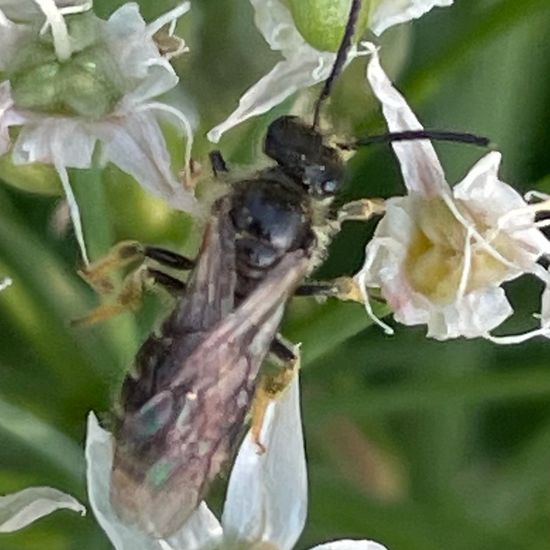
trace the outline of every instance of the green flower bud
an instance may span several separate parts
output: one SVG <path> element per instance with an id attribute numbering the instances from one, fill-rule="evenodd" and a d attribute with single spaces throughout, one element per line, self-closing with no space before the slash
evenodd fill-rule
<path id="1" fill-rule="evenodd" d="M 286 0 L 297 28 L 308 43 L 320 51 L 337 51 L 343 36 L 346 24 L 348 20 L 351 6 L 351 0 Z M 368 24 L 370 1 L 364 0 L 359 17 L 355 38 L 360 37 L 365 31 Z"/>
<path id="2" fill-rule="evenodd" d="M 123 94 L 123 85 L 117 68 L 106 48 L 102 44 L 94 45 L 94 40 L 97 36 L 96 22 L 85 14 L 81 16 L 72 16 L 70 27 L 75 37 L 75 42 L 81 49 L 63 64 L 57 60 L 51 40 L 47 37 L 25 47 L 11 64 L 7 75 L 11 83 L 12 95 L 17 108 L 45 113 L 70 115 L 93 119 L 98 119 L 110 113 Z"/>
<path id="3" fill-rule="evenodd" d="M 62 195 L 62 187 L 57 173 L 52 166 L 40 163 L 36 163 L 21 165 L 14 165 L 10 154 L 6 154 L 0 157 L 0 172 L 2 181 L 18 189 L 43 195 Z"/>
<path id="4" fill-rule="evenodd" d="M 53 61 L 27 70 L 11 77 L 12 96 L 17 107 L 21 109 L 44 112 L 58 112 L 63 108 L 59 96 L 58 83 L 59 75 L 61 68 L 57 61 Z"/>
<path id="5" fill-rule="evenodd" d="M 97 119 L 109 114 L 122 96 L 121 83 L 117 82 L 117 71 L 111 62 L 107 52 L 100 47 L 89 48 L 82 52 L 73 56 L 70 61 L 64 66 L 58 85 L 62 100 L 67 111 L 78 116 L 93 119 Z"/>

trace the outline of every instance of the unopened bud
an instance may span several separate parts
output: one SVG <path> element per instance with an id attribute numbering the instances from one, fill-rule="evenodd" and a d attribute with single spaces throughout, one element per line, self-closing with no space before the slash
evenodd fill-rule
<path id="1" fill-rule="evenodd" d="M 345 28 L 349 18 L 352 0 L 287 0 L 287 4 L 291 12 L 298 29 L 307 42 L 317 49 L 323 51 L 337 51 L 344 34 Z M 363 0 L 361 9 L 356 28 L 355 39 L 359 38 L 367 28 L 370 5 L 370 0 Z"/>

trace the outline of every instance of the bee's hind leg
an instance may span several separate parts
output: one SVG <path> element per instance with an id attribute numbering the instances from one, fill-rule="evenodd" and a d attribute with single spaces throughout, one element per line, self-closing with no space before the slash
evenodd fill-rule
<path id="1" fill-rule="evenodd" d="M 261 433 L 266 412 L 269 404 L 280 396 L 290 384 L 299 367 L 299 358 L 298 347 L 285 340 L 281 335 L 276 335 L 270 347 L 270 357 L 272 361 L 265 365 L 259 376 L 251 412 L 251 433 L 260 455 L 267 450 L 261 439 Z"/>

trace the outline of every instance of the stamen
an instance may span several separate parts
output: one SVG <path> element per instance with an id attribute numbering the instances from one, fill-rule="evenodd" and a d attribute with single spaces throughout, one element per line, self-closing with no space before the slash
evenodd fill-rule
<path id="1" fill-rule="evenodd" d="M 89 259 L 87 253 L 83 232 L 80 214 L 77 202 L 71 187 L 66 169 L 63 164 L 54 159 L 54 166 L 61 180 L 68 206 L 77 242 L 80 248 L 83 260 L 86 267 L 89 265 Z"/>
<path id="2" fill-rule="evenodd" d="M 466 292 L 467 287 L 471 271 L 472 248 L 471 243 L 472 236 L 470 228 L 469 230 L 468 228 L 465 242 L 463 255 L 464 263 L 460 282 L 457 293 L 457 300 L 462 300 Z"/>
<path id="3" fill-rule="evenodd" d="M 34 0 L 45 16 L 51 28 L 55 53 L 58 60 L 62 62 L 68 60 L 71 55 L 70 37 L 68 31 L 66 23 L 63 17 L 62 13 L 53 0 Z"/>
<path id="4" fill-rule="evenodd" d="M 68 6 L 59 8 L 59 12 L 60 12 L 62 16 L 71 15 L 85 12 L 91 10 L 93 6 L 93 0 L 87 0 L 81 4 L 72 6 Z M 40 35 L 44 35 L 50 27 L 50 22 L 47 20 L 42 27 L 40 31 Z"/>
<path id="5" fill-rule="evenodd" d="M 185 159 L 185 165 L 184 167 L 186 183 L 189 186 L 192 180 L 191 167 L 191 159 L 193 143 L 193 132 L 191 123 L 184 113 L 172 106 L 158 102 L 150 102 L 140 106 L 135 110 L 139 111 L 156 110 L 165 112 L 175 117 L 182 125 L 186 134 Z"/>
<path id="6" fill-rule="evenodd" d="M 372 309 L 365 279 L 366 277 L 366 271 L 371 267 L 379 247 L 378 245 L 374 245 L 373 247 L 372 253 L 367 256 L 363 269 L 356 276 L 358 280 L 358 285 L 360 289 L 363 299 L 366 312 L 370 319 L 381 328 L 386 335 L 393 336 L 395 332 L 394 329 L 377 317 Z"/>
<path id="7" fill-rule="evenodd" d="M 514 270 L 520 269 L 518 266 L 501 255 L 496 249 L 491 246 L 490 242 L 481 235 L 475 228 L 459 211 L 452 197 L 448 193 L 443 193 L 441 196 L 447 206 L 458 221 L 470 232 L 472 237 L 476 239 L 477 243 L 489 254 L 504 265 Z"/>
<path id="8" fill-rule="evenodd" d="M 13 280 L 9 277 L 5 277 L 1 279 L 0 280 L 0 292 L 4 290 L 10 286 L 13 282 Z"/>
<path id="9" fill-rule="evenodd" d="M 179 18 L 188 12 L 191 7 L 191 2 L 186 1 L 165 13 L 149 24 L 147 26 L 147 31 L 150 37 L 152 36 L 167 24 L 170 24 L 172 31 L 169 33 L 172 34 L 177 20 Z"/>
<path id="10" fill-rule="evenodd" d="M 544 326 L 537 329 L 533 330 L 523 334 L 506 336 L 500 337 L 492 335 L 488 333 L 483 337 L 494 343 L 502 345 L 511 345 L 523 343 L 535 337 L 539 336 L 550 337 L 550 327 Z"/>

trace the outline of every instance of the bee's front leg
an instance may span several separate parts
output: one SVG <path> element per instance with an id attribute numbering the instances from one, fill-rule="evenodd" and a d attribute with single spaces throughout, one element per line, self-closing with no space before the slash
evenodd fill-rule
<path id="1" fill-rule="evenodd" d="M 328 281 L 313 281 L 299 286 L 295 292 L 294 296 L 333 297 L 345 301 L 353 301 L 364 304 L 364 296 L 359 285 L 354 278 L 344 276 Z"/>
<path id="2" fill-rule="evenodd" d="M 220 150 L 214 150 L 209 153 L 209 158 L 211 167 L 214 177 L 218 178 L 221 173 L 228 173 L 229 171 L 227 164 Z"/>
<path id="3" fill-rule="evenodd" d="M 72 325 L 91 324 L 103 321 L 126 311 L 138 309 L 141 304 L 143 292 L 154 286 L 161 286 L 174 295 L 180 295 L 185 289 L 185 283 L 160 270 L 147 266 L 148 261 L 177 270 L 188 270 L 194 268 L 194 261 L 186 257 L 166 249 L 154 246 L 143 245 L 136 241 L 124 241 L 116 245 L 101 259 L 79 272 L 82 277 L 101 295 L 115 295 L 115 300 L 111 303 L 101 304 L 84 317 L 72 321 Z M 116 285 L 112 278 L 112 273 L 118 269 L 126 268 L 136 263 L 137 267 L 132 267 L 122 282 Z"/>
<path id="4" fill-rule="evenodd" d="M 282 338 L 281 334 L 277 335 L 270 346 L 270 357 L 273 361 L 264 368 L 260 374 L 251 411 L 251 433 L 260 455 L 267 450 L 261 439 L 261 432 L 267 408 L 270 403 L 281 395 L 289 385 L 299 366 L 299 357 L 298 348 Z"/>
<path id="5" fill-rule="evenodd" d="M 344 204 L 340 209 L 338 213 L 338 220 L 341 224 L 346 221 L 367 221 L 377 215 L 383 215 L 385 211 L 385 203 L 384 199 L 375 198 L 371 199 L 361 199 Z"/>

